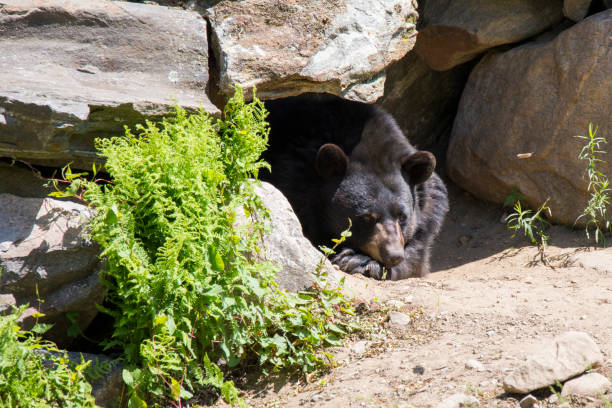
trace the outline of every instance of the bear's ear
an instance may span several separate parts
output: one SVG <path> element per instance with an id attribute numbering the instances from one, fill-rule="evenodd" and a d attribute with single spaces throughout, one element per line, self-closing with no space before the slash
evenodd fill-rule
<path id="1" fill-rule="evenodd" d="M 321 177 L 326 178 L 342 175 L 345 173 L 348 166 L 349 159 L 341 148 L 334 144 L 329 143 L 321 146 L 317 152 L 315 166 L 317 172 Z"/>
<path id="2" fill-rule="evenodd" d="M 425 151 L 418 151 L 418 152 L 402 157 L 401 162 L 402 169 L 408 176 L 409 182 L 412 184 L 420 184 L 426 181 L 432 174 L 436 165 L 436 159 L 432 153 Z"/>

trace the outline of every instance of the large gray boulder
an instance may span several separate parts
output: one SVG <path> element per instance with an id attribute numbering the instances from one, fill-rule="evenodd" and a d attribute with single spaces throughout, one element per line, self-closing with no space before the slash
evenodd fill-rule
<path id="1" fill-rule="evenodd" d="M 598 136 L 609 137 L 612 126 L 610 110 L 612 103 L 612 60 L 610 36 L 612 29 L 612 9 L 591 16 L 564 31 L 551 41 L 532 42 L 506 52 L 487 55 L 473 70 L 463 93 L 451 137 L 447 158 L 449 175 L 456 183 L 476 196 L 494 202 L 502 203 L 517 186 L 530 208 L 536 208 L 548 198 L 553 221 L 572 225 L 585 207 L 590 196 L 585 175 L 587 163 L 578 159 L 578 155 L 585 141 L 574 136 L 588 134 L 588 126 L 590 122 L 599 126 Z M 605 162 L 597 163 L 603 173 L 612 176 L 612 160 L 602 157 Z M 605 145 L 602 150 L 610 150 Z"/>
<path id="2" fill-rule="evenodd" d="M 232 94 L 235 85 L 241 85 L 249 94 L 251 88 L 257 87 L 259 97 L 278 98 L 308 92 L 326 92 L 357 101 L 373 102 L 384 93 L 385 67 L 404 56 L 413 46 L 416 34 L 415 25 L 417 17 L 416 4 L 410 0 L 336 0 L 332 1 L 248 0 L 237 2 L 228 0 L 220 2 L 208 10 L 208 17 L 212 27 L 212 44 L 219 70 L 219 91 L 226 97 Z"/>
<path id="3" fill-rule="evenodd" d="M 422 22 L 415 49 L 432 69 L 444 71 L 469 60 L 488 49 L 504 44 L 514 43 L 536 35 L 562 20 L 563 0 L 465 0 L 461 1 L 445 0 L 427 0 L 422 13 Z"/>
<path id="4" fill-rule="evenodd" d="M 66 313 L 75 312 L 74 320 L 81 329 L 85 329 L 97 314 L 96 303 L 101 304 L 104 298 L 104 289 L 99 280 L 98 274 L 100 266 L 97 246 L 84 237 L 84 220 L 91 215 L 86 206 L 68 201 L 61 201 L 49 198 L 26 198 L 0 193 L 0 310 L 8 310 L 10 306 L 28 303 L 30 307 L 23 317 L 24 328 L 30 328 L 36 321 L 34 314 L 38 311 L 46 316 L 38 319 L 39 323 L 54 323 L 53 327 L 45 336 L 63 345 L 71 341 L 66 331 L 72 324 Z"/>
<path id="5" fill-rule="evenodd" d="M 16 157 L 43 164 L 63 166 L 71 160 L 74 167 L 89 168 L 96 157 L 93 145 L 93 137 L 122 135 L 124 125 L 132 126 L 147 119 L 157 119 L 172 110 L 175 103 L 190 109 L 202 108 L 215 114 L 219 110 L 210 102 L 206 94 L 208 79 L 208 50 L 206 22 L 198 13 L 152 5 L 104 0 L 89 1 L 73 0 L 2 0 L 0 10 L 0 120 L 0 156 Z"/>

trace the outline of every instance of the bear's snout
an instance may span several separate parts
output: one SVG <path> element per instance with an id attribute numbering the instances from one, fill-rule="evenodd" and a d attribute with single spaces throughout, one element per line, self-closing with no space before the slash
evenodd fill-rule
<path id="1" fill-rule="evenodd" d="M 396 250 L 393 252 L 386 255 L 388 256 L 382 256 L 382 260 L 386 267 L 390 268 L 395 266 L 402 262 L 404 258 L 403 248 L 402 247 L 400 252 Z"/>
<path id="2" fill-rule="evenodd" d="M 377 223 L 374 228 L 374 231 L 369 241 L 360 248 L 360 250 L 390 268 L 399 264 L 404 260 L 404 240 L 401 228 L 396 221 L 387 221 Z"/>

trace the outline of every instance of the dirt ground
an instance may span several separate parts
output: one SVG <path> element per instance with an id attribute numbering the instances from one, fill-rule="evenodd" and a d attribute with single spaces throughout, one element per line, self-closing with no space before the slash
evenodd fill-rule
<path id="1" fill-rule="evenodd" d="M 516 367 L 545 341 L 568 330 L 584 331 L 591 335 L 604 353 L 605 363 L 597 371 L 612 379 L 612 250 L 594 247 L 586 239 L 583 232 L 556 225 L 549 230 L 551 241 L 543 256 L 521 236 L 513 238 L 502 220 L 505 211 L 498 205 L 484 203 L 451 186 L 451 211 L 435 248 L 431 274 L 423 279 L 412 279 L 396 282 L 378 282 L 365 278 L 352 280 L 362 286 L 362 296 L 370 299 L 377 297 L 380 304 L 395 303 L 394 307 L 407 312 L 420 311 L 402 335 L 349 340 L 344 348 L 336 350 L 339 365 L 328 374 L 307 384 L 303 381 L 275 381 L 248 392 L 249 405 L 269 407 L 433 407 L 450 395 L 460 392 L 477 397 L 480 406 L 518 407 L 518 395 L 505 395 L 501 384 L 505 373 Z M 601 398 L 583 398 L 574 401 L 573 406 L 603 406 Z M 536 406 L 544 407 L 561 405 L 545 391 Z M 467 360 L 476 360 L 482 364 L 481 370 L 466 368 Z"/>

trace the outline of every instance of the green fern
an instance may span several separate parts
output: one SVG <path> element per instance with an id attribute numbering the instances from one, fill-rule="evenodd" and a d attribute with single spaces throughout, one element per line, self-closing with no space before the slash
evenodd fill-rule
<path id="1" fill-rule="evenodd" d="M 18 319 L 25 312 L 26 306 L 22 306 L 6 316 L 0 316 L 0 407 L 5 408 L 31 407 L 36 408 L 84 408 L 96 406 L 91 392 L 92 388 L 86 379 L 85 372 L 88 367 L 89 363 L 71 364 L 66 352 L 58 350 L 54 344 L 40 339 L 39 332 L 45 332 L 44 328 L 36 325 L 32 331 L 22 330 L 18 325 Z"/>
<path id="2" fill-rule="evenodd" d="M 230 404 L 243 404 L 232 384 L 219 377 L 219 367 L 210 361 L 225 360 L 228 369 L 255 362 L 265 369 L 295 368 L 307 372 L 323 366 L 329 361 L 319 350 L 323 345 L 338 344 L 338 338 L 350 329 L 337 318 L 342 310 L 350 313 L 350 308 L 337 290 L 319 282 L 318 289 L 296 295 L 279 290 L 274 280 L 276 265 L 256 262 L 251 254 L 257 253 L 269 217 L 261 201 L 252 191 L 259 170 L 268 165 L 259 158 L 267 143 L 268 127 L 265 121 L 266 111 L 258 98 L 246 105 L 239 89 L 224 109 L 224 120 L 216 120 L 203 112 L 190 115 L 178 107 L 175 116 L 157 124 L 148 122 L 133 132 L 127 129 L 124 137 L 97 140 L 96 145 L 113 182 L 100 185 L 76 177 L 68 191 L 85 199 L 97 211 L 89 226 L 91 237 L 102 246 L 107 268 L 104 275 L 111 307 L 102 310 L 115 318 L 115 330 L 105 347 L 121 347 L 127 366 L 122 377 L 131 390 L 130 406 L 181 406 L 180 402 L 211 386 L 218 388 Z M 236 221 L 239 212 L 247 214 L 252 222 L 238 227 Z"/>

